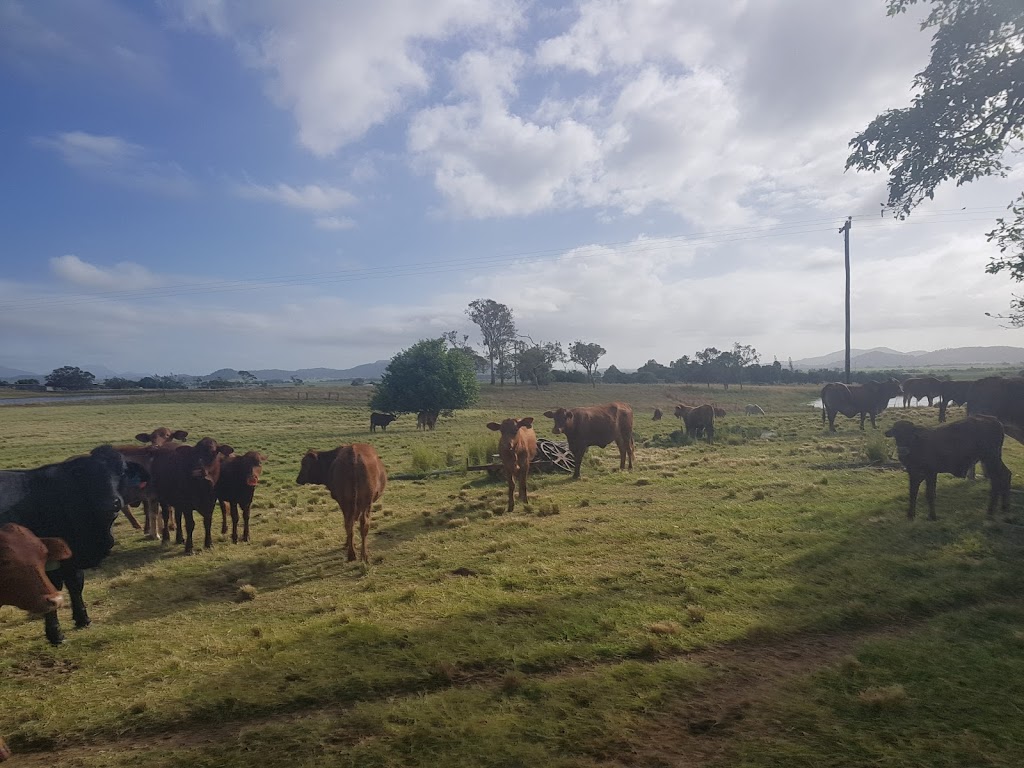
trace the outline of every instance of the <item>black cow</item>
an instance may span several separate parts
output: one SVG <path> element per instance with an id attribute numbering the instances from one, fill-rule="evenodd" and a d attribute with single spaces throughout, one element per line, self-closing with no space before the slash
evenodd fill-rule
<path id="1" fill-rule="evenodd" d="M 108 444 L 96 448 L 88 455 L 28 470 L 0 470 L 0 525 L 13 522 L 22 525 L 39 537 L 59 537 L 67 543 L 73 555 L 47 574 L 58 591 L 66 585 L 71 598 L 73 618 L 77 627 L 87 627 L 90 622 L 83 598 L 84 570 L 98 566 L 115 544 L 110 528 L 123 504 L 123 495 L 128 489 L 142 485 L 150 479 L 145 469 L 133 462 L 128 462 Z M 56 612 L 44 615 L 46 637 L 55 646 L 64 640 Z"/>
<path id="2" fill-rule="evenodd" d="M 399 417 L 395 414 L 387 413 L 372 412 L 370 420 L 370 431 L 375 432 L 377 426 L 380 426 L 383 431 L 386 431 L 387 426 Z"/>

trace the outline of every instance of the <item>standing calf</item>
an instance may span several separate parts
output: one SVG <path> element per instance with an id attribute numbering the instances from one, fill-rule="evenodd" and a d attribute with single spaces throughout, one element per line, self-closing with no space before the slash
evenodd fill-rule
<path id="1" fill-rule="evenodd" d="M 941 472 L 964 478 L 979 460 L 990 482 L 990 496 L 987 512 L 989 516 L 993 514 L 997 500 L 1001 500 L 1003 513 L 1008 512 L 1011 473 L 1002 461 L 1001 454 L 1004 436 L 1003 427 L 997 419 L 987 416 L 970 416 L 963 420 L 930 428 L 919 426 L 905 420 L 898 421 L 884 434 L 895 439 L 900 460 L 908 472 L 910 493 L 908 519 L 914 519 L 918 491 L 922 479 L 926 484 L 926 496 L 929 508 L 929 519 L 935 519 L 935 497 L 937 474 Z"/>
<path id="2" fill-rule="evenodd" d="M 371 445 L 357 443 L 343 446 L 327 451 L 309 450 L 302 460 L 299 474 L 296 480 L 298 484 L 317 484 L 326 486 L 343 512 L 346 534 L 347 560 L 352 561 L 356 559 L 354 544 L 354 523 L 358 519 L 360 524 L 361 544 L 361 561 L 368 562 L 367 539 L 372 504 L 378 500 L 384 492 L 387 480 L 387 473 L 376 451 Z"/>
<path id="3" fill-rule="evenodd" d="M 519 482 L 519 495 L 522 502 L 527 504 L 527 481 L 530 464 L 537 450 L 536 436 L 532 426 L 533 416 L 517 420 L 513 418 L 505 419 L 502 423 L 491 422 L 487 424 L 488 429 L 500 432 L 499 452 L 508 481 L 508 513 L 514 510 L 515 480 Z"/>
<path id="4" fill-rule="evenodd" d="M 264 455 L 254 450 L 241 455 L 232 454 L 223 459 L 220 475 L 216 487 L 216 494 L 222 514 L 222 535 L 227 534 L 227 518 L 229 505 L 232 522 L 232 543 L 238 543 L 238 525 L 239 519 L 238 508 L 241 507 L 243 519 L 243 529 L 242 542 L 250 542 L 250 511 L 256 486 L 258 485 L 263 465 L 266 460 Z"/>

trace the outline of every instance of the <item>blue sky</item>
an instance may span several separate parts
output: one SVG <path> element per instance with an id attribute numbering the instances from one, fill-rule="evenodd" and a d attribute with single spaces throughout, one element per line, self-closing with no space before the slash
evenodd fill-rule
<path id="1" fill-rule="evenodd" d="M 632 368 L 653 357 L 664 363 L 710 345 L 754 344 L 766 361 L 823 354 L 843 346 L 841 221 L 854 214 L 854 346 L 912 349 L 1022 343 L 1022 336 L 984 315 L 1007 308 L 1014 285 L 983 270 L 993 251 L 983 235 L 1022 186 L 1022 174 L 942 191 L 904 223 L 880 217 L 884 177 L 843 171 L 849 138 L 881 110 L 907 104 L 912 77 L 927 61 L 929 40 L 912 17 L 886 18 L 884 3 L 834 0 L 513 2 L 498 0 L 382 0 L 374 3 L 268 0 L 54 1 L 0 0 L 0 98 L 7 107 L 0 139 L 0 365 L 44 372 L 63 364 L 106 366 L 115 371 L 205 373 L 217 368 L 345 367 L 387 357 L 417 340 L 455 327 L 477 338 L 463 311 L 473 298 L 491 297 L 512 307 L 521 330 L 537 340 L 597 341 L 609 351 L 601 364 Z"/>

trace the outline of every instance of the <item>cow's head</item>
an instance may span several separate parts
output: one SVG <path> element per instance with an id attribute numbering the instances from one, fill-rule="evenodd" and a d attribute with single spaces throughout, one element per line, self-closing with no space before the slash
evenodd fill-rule
<path id="1" fill-rule="evenodd" d="M 488 429 L 499 432 L 503 438 L 510 439 L 514 438 L 520 429 L 527 428 L 532 429 L 534 419 L 530 416 L 519 420 L 512 418 L 506 419 L 500 423 L 491 422 L 486 425 Z"/>
<path id="2" fill-rule="evenodd" d="M 690 406 L 680 404 L 675 407 L 674 412 L 675 417 L 680 418 L 684 418 L 687 412 L 693 408 Z"/>
<path id="3" fill-rule="evenodd" d="M 554 420 L 553 431 L 556 435 L 572 429 L 574 420 L 573 411 L 562 408 L 552 411 L 546 411 L 542 414 L 546 417 Z"/>
<path id="4" fill-rule="evenodd" d="M 303 457 L 296 483 L 301 485 L 308 484 L 324 484 L 326 480 L 325 473 L 321 470 L 320 456 L 320 452 L 310 449 Z"/>
<path id="5" fill-rule="evenodd" d="M 921 428 L 909 421 L 905 420 L 899 420 L 893 424 L 893 426 L 884 433 L 886 437 L 894 438 L 897 446 L 897 450 L 898 454 L 901 459 L 910 455 L 919 444 L 921 437 L 920 432 Z"/>
<path id="6" fill-rule="evenodd" d="M 656 421 L 662 419 L 663 415 L 661 409 L 655 407 L 652 419 Z"/>
<path id="7" fill-rule="evenodd" d="M 45 572 L 47 562 L 57 562 L 71 557 L 71 550 L 62 539 L 49 537 L 39 538 L 22 526 L 11 523 L 0 527 L 0 605 L 11 605 L 33 613 L 45 613 L 54 611 L 63 604 L 62 594 L 53 587 Z"/>
<path id="8" fill-rule="evenodd" d="M 211 483 L 215 483 L 219 472 L 221 459 L 232 454 L 234 449 L 229 445 L 219 444 L 214 438 L 204 437 L 195 445 L 192 453 L 193 461 L 190 471 L 192 477 L 196 479 L 204 479 Z"/>
<path id="9" fill-rule="evenodd" d="M 172 432 L 168 427 L 160 427 L 149 433 L 140 433 L 136 435 L 136 440 L 156 446 L 162 445 L 173 440 L 182 442 L 188 437 L 188 432 L 184 430 L 177 430 Z"/>
<path id="10" fill-rule="evenodd" d="M 234 460 L 240 462 L 243 469 L 246 485 L 254 487 L 258 484 L 262 470 L 266 457 L 258 451 L 250 451 Z"/>

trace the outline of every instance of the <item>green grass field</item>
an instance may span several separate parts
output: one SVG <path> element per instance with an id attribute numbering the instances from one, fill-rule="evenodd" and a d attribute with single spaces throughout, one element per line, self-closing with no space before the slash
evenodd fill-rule
<path id="1" fill-rule="evenodd" d="M 436 432 L 417 433 L 414 416 L 404 415 L 384 433 L 368 434 L 368 388 L 309 389 L 309 401 L 291 391 L 156 394 L 139 399 L 0 409 L 0 466 L 29 468 L 164 425 L 269 455 L 254 507 L 252 544 L 234 545 L 216 529 L 214 548 L 190 558 L 143 538 L 119 518 L 115 553 L 88 578 L 85 594 L 94 624 L 53 649 L 43 639 L 41 622 L 11 608 L 0 609 L 0 730 L 16 753 L 12 766 L 698 766 L 1019 766 L 1024 763 L 1024 515 L 1017 494 L 1010 517 L 986 521 L 987 483 L 940 478 L 937 521 L 906 521 L 907 481 L 880 432 L 904 412 L 886 411 L 875 433 L 839 416 L 837 434 L 828 434 L 810 403 L 819 388 L 688 389 L 666 385 L 553 386 L 545 390 L 485 387 L 480 407 L 439 421 Z M 612 401 L 631 402 L 636 416 L 637 465 L 620 474 L 615 446 L 589 453 L 579 482 L 554 473 L 531 476 L 531 504 L 504 515 L 506 484 L 479 471 L 391 482 L 373 519 L 369 567 L 344 562 L 342 514 L 323 488 L 294 485 L 302 452 L 360 440 L 375 444 L 392 476 L 453 465 L 490 450 L 490 420 L 534 415 L 540 437 L 552 437 L 545 409 Z M 671 406 L 678 400 L 725 406 L 715 444 L 679 445 Z M 1004 456 L 1017 481 L 1024 476 L 1024 447 L 1008 439 Z M 912 409 L 913 420 L 936 423 L 936 409 Z M 747 401 L 766 408 L 764 418 L 741 415 Z M 650 421 L 655 406 L 667 412 L 663 422 Z"/>

